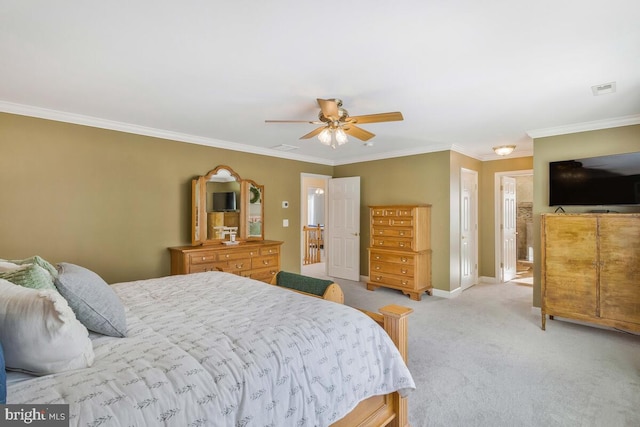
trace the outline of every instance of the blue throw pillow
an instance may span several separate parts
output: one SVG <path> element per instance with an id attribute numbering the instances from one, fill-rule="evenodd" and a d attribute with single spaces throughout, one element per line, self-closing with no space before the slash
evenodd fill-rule
<path id="1" fill-rule="evenodd" d="M 6 375 L 5 366 L 4 355 L 1 343 L 0 344 L 0 404 L 6 404 Z"/>

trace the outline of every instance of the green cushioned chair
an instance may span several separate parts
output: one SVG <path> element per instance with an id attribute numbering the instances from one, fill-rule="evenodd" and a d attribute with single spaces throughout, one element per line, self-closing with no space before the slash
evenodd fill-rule
<path id="1" fill-rule="evenodd" d="M 271 284 L 291 289 L 297 292 L 319 298 L 343 304 L 344 302 L 344 295 L 339 285 L 329 280 L 314 278 L 290 272 L 280 271 L 272 280 Z"/>

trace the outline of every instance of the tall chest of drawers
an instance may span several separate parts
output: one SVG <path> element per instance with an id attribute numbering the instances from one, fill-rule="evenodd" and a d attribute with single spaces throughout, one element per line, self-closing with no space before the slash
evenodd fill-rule
<path id="1" fill-rule="evenodd" d="M 369 280 L 367 284 L 367 290 L 374 290 L 379 287 L 386 287 L 400 290 L 414 300 L 421 300 L 422 293 L 427 292 L 430 296 L 432 291 L 431 273 L 430 221 L 431 211 L 431 205 L 394 205 L 392 206 L 370 206 Z"/>
<path id="2" fill-rule="evenodd" d="M 280 249 L 283 242 L 263 240 L 242 242 L 237 245 L 227 246 L 222 244 L 216 245 L 186 246 L 169 248 L 171 255 L 171 274 L 185 274 L 209 271 L 223 271 L 251 278 L 269 283 L 278 272 L 281 266 Z"/>

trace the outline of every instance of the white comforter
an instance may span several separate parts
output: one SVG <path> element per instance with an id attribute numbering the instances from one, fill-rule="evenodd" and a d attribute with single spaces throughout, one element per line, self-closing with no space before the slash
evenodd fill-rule
<path id="1" fill-rule="evenodd" d="M 300 295 L 294 292 L 226 273 L 211 272 L 116 284 L 114 289 L 127 307 L 129 334 L 128 338 L 92 337 L 96 359 L 91 368 L 37 378 L 9 385 L 8 403 L 70 403 L 70 425 L 91 426 L 326 426 L 346 415 L 360 401 L 371 396 L 399 390 L 403 395 L 416 386 L 399 353 L 385 332 L 367 316 L 349 307 Z"/>

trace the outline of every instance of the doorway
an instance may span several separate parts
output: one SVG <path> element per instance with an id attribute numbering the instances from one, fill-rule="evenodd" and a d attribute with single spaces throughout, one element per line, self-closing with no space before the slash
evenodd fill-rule
<path id="1" fill-rule="evenodd" d="M 496 281 L 502 283 L 510 280 L 525 284 L 533 285 L 533 193 L 533 170 L 528 170 L 501 172 L 495 174 L 495 228 L 496 232 L 495 261 Z"/>
<path id="2" fill-rule="evenodd" d="M 330 176 L 310 174 L 301 174 L 301 241 L 301 274 L 312 277 L 326 277 L 327 271 L 326 266 L 327 242 L 324 235 L 327 212 L 326 197 Z"/>

